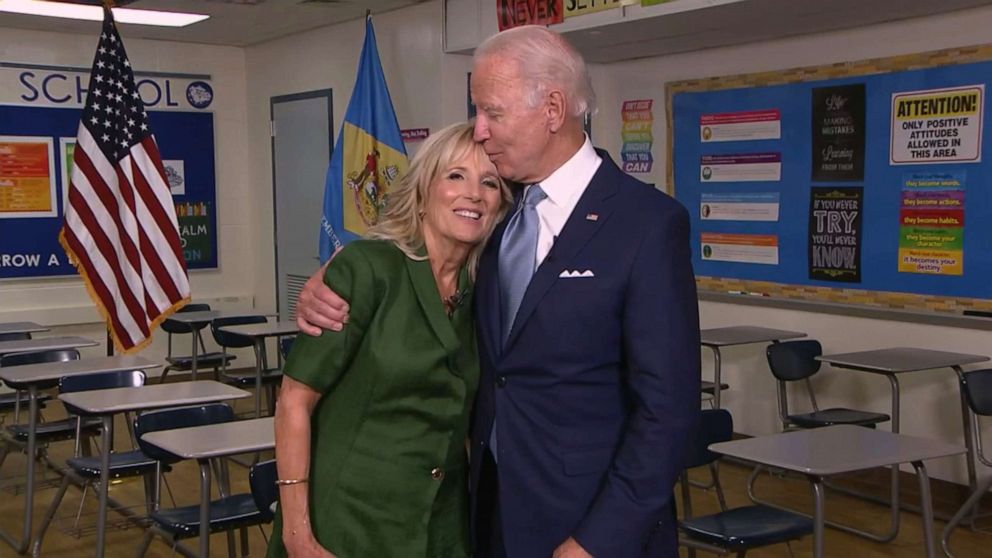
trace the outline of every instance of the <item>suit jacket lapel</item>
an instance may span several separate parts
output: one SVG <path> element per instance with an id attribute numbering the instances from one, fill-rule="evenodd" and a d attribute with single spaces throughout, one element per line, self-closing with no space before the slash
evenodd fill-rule
<path id="1" fill-rule="evenodd" d="M 446 315 L 430 266 L 429 262 L 413 260 L 409 258 L 405 258 L 406 267 L 420 306 L 433 332 L 447 352 L 451 352 L 457 349 L 460 344 L 456 336 L 452 325 Z"/>
<path id="2" fill-rule="evenodd" d="M 602 159 L 602 163 L 576 205 L 548 255 L 537 270 L 529 285 L 522 301 L 506 344 L 506 349 L 512 345 L 539 302 L 558 278 L 563 262 L 567 264 L 587 243 L 603 225 L 613 211 L 612 198 L 616 192 L 616 186 L 620 176 L 620 171 L 606 152 L 596 149 Z M 590 219 L 589 215 L 596 215 L 595 219 Z"/>

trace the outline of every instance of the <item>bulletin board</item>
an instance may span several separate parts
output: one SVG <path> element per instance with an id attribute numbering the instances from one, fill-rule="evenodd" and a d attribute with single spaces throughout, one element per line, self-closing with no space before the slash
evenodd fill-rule
<path id="1" fill-rule="evenodd" d="M 57 240 L 64 217 L 72 158 L 81 109 L 8 105 L 0 105 L 0 279 L 16 279 L 76 275 L 76 270 L 68 261 Z M 148 111 L 149 122 L 156 138 L 175 204 L 185 258 L 189 269 L 218 268 L 213 112 Z"/>
<path id="2" fill-rule="evenodd" d="M 693 262 L 701 291 L 894 309 L 921 310 L 953 314 L 992 311 L 992 146 L 986 129 L 990 122 L 987 96 L 992 86 L 992 47 L 977 47 L 827 66 L 671 83 L 666 88 L 670 153 L 667 170 L 670 192 L 690 210 Z"/>

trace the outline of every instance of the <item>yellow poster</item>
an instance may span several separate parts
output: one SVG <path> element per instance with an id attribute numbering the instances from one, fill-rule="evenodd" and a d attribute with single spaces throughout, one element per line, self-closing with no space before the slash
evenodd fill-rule
<path id="1" fill-rule="evenodd" d="M 22 136 L 0 136 L 0 218 L 47 217 L 56 217 L 53 143 L 51 138 Z"/>
<path id="2" fill-rule="evenodd" d="M 618 8 L 623 4 L 622 0 L 564 0 L 564 17 L 568 18 Z"/>

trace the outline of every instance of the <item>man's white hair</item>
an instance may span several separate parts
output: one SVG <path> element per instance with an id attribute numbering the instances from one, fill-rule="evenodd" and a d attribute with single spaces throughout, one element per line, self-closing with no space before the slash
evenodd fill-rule
<path id="1" fill-rule="evenodd" d="M 477 47 L 474 53 L 474 62 L 492 56 L 499 56 L 515 62 L 526 87 L 526 100 L 531 107 L 537 106 L 550 89 L 560 89 L 564 94 L 572 116 L 580 118 L 587 114 L 594 114 L 596 107 L 596 98 L 585 62 L 580 53 L 561 35 L 544 27 L 533 25 L 527 25 L 506 30 L 490 37 Z"/>

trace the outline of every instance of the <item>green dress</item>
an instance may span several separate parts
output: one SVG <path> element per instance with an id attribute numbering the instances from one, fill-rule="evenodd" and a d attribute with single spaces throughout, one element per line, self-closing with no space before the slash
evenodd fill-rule
<path id="1" fill-rule="evenodd" d="M 312 415 L 309 510 L 313 533 L 320 544 L 340 558 L 437 557 L 469 557 L 466 441 L 470 408 L 478 385 L 479 367 L 470 299 L 466 298 L 448 319 L 428 261 L 414 261 L 389 242 L 362 240 L 351 243 L 336 255 L 323 280 L 350 303 L 349 321 L 341 333 L 326 331 L 319 337 L 299 336 L 286 363 L 285 374 L 323 393 Z M 282 515 L 277 515 L 268 551 L 269 558 L 287 556 L 282 541 Z M 466 269 L 461 270 L 458 288 L 465 292 L 469 286 Z"/>

